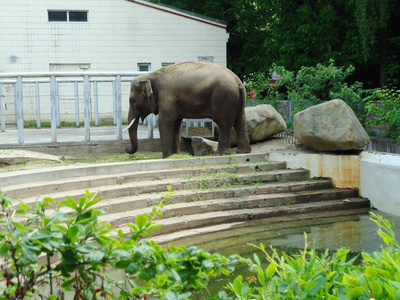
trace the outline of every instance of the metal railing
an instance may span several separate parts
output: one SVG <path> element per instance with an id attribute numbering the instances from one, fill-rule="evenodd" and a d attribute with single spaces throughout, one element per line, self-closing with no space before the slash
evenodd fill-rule
<path id="1" fill-rule="evenodd" d="M 76 127 L 80 124 L 79 102 L 78 83 L 83 84 L 84 114 L 85 140 L 90 142 L 91 104 L 91 85 L 93 88 L 93 100 L 94 120 L 95 126 L 99 125 L 99 109 L 97 84 L 100 82 L 108 82 L 112 83 L 113 105 L 113 119 L 114 123 L 117 127 L 117 139 L 122 139 L 122 107 L 121 82 L 130 82 L 136 76 L 145 74 L 148 72 L 30 72 L 28 73 L 0 73 L 0 128 L 3 133 L 6 127 L 6 119 L 5 85 L 13 85 L 14 91 L 15 123 L 18 129 L 18 143 L 24 144 L 24 102 L 23 89 L 24 85 L 34 85 L 34 94 L 36 106 L 36 123 L 38 128 L 41 128 L 41 120 L 40 93 L 39 84 L 49 84 L 50 89 L 51 115 L 51 142 L 57 142 L 57 128 L 60 127 L 60 114 L 59 85 L 63 83 L 74 83 L 75 107 L 75 117 Z M 149 129 L 149 137 L 153 136 L 152 128 Z M 152 127 L 153 122 L 148 122 L 148 124 Z"/>

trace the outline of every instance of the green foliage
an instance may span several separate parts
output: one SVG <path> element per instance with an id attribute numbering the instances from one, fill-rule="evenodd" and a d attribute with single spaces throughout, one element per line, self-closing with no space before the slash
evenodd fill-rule
<path id="1" fill-rule="evenodd" d="M 400 246 L 396 240 L 391 224 L 380 216 L 371 213 L 371 220 L 377 224 L 378 228 L 377 232 L 385 245 L 381 247 L 381 251 L 377 251 L 372 254 L 362 253 L 363 263 L 355 263 L 356 258 L 348 259 L 349 249 L 343 248 L 331 253 L 327 250 L 320 255 L 315 251 L 315 244 L 311 249 L 307 249 L 307 238 L 305 234 L 306 246 L 300 253 L 290 256 L 284 252 L 280 254 L 271 246 L 272 255 L 266 250 L 264 245 L 254 246 L 262 251 L 266 257 L 268 264 L 265 269 L 257 255 L 253 255 L 256 266 L 257 280 L 250 283 L 239 276 L 225 288 L 234 295 L 234 299 L 328 299 L 333 300 L 366 299 L 400 299 L 400 271 L 399 267 L 400 257 Z M 221 296 L 217 299 L 229 299 Z"/>
<path id="2" fill-rule="evenodd" d="M 277 101 L 286 100 L 291 100 L 294 106 L 294 114 L 311 106 L 319 104 L 332 99 L 341 99 L 347 103 L 353 110 L 363 123 L 364 117 L 364 109 L 363 98 L 366 91 L 362 89 L 362 83 L 356 82 L 350 85 L 345 81 L 354 73 L 354 67 L 337 67 L 332 59 L 327 65 L 319 63 L 314 67 L 302 67 L 297 73 L 287 70 L 283 67 L 274 65 L 268 75 L 256 74 L 248 84 L 249 88 L 255 88 L 258 96 L 263 89 L 267 91 L 267 95 L 264 101 L 276 106 Z M 276 81 L 276 87 L 270 86 L 268 79 L 274 71 L 282 77 Z M 292 124 L 292 120 L 289 120 L 288 125 Z"/>
<path id="3" fill-rule="evenodd" d="M 397 140 L 400 145 L 400 90 L 388 89 L 378 89 L 373 90 L 373 94 L 365 99 L 365 109 L 368 116 L 368 125 L 374 128 L 382 125 L 386 125 L 387 127 L 385 134 L 389 137 Z"/>
<path id="4" fill-rule="evenodd" d="M 199 290 L 206 286 L 211 278 L 221 274 L 228 275 L 233 271 L 235 264 L 249 262 L 235 255 L 228 258 L 217 254 L 212 254 L 193 247 L 175 246 L 170 245 L 166 250 L 150 239 L 151 233 L 162 226 L 154 223 L 154 219 L 161 215 L 162 202 L 148 214 L 136 216 L 135 221 L 128 225 L 130 232 L 125 236 L 123 229 L 112 229 L 110 224 L 100 221 L 99 216 L 105 212 L 94 207 L 100 200 L 97 195 L 88 192 L 77 201 L 68 196 L 58 204 L 51 198 L 45 198 L 32 207 L 21 202 L 17 203 L 0 192 L 1 209 L 0 230 L 0 280 L 5 283 L 0 285 L 0 299 L 22 299 L 33 296 L 44 299 L 64 299 L 65 295 L 73 295 L 73 299 L 135 299 L 140 298 L 187 299 L 193 290 Z M 118 279 L 108 274 L 110 269 L 120 270 L 123 275 Z M 170 197 L 173 193 L 169 187 L 166 198 Z"/>

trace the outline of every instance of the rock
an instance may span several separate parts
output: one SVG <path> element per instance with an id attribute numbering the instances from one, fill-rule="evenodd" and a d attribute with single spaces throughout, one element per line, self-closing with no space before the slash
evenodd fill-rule
<path id="1" fill-rule="evenodd" d="M 259 142 L 264 141 L 278 133 L 285 131 L 287 127 L 286 123 L 283 118 L 272 105 L 263 104 L 252 107 L 245 107 L 246 122 L 245 127 L 251 143 L 252 144 Z M 231 136 L 231 143 L 233 146 L 237 146 L 237 140 L 236 133 L 234 129 L 232 129 Z M 218 139 L 219 130 L 217 124 L 215 124 L 216 139 Z"/>
<path id="2" fill-rule="evenodd" d="M 215 154 L 216 151 L 218 146 L 218 142 L 213 141 L 200 137 L 193 137 L 191 140 L 191 145 L 195 156 L 200 156 L 211 155 Z"/>
<path id="3" fill-rule="evenodd" d="M 10 165 L 14 165 L 29 161 L 38 161 L 42 160 L 55 162 L 60 163 L 62 162 L 59 157 L 51 155 L 41 153 L 37 152 L 22 150 L 0 150 L 0 164 Z"/>
<path id="4" fill-rule="evenodd" d="M 294 133 L 297 139 L 306 147 L 319 151 L 330 151 L 351 150 L 360 148 L 366 145 L 370 142 L 370 138 L 351 108 L 343 101 L 339 99 L 335 99 L 327 102 L 310 107 L 298 113 L 294 117 Z"/>
<path id="5" fill-rule="evenodd" d="M 245 111 L 246 117 L 246 130 L 249 136 L 250 142 L 253 143 L 264 141 L 276 134 L 285 131 L 287 127 L 286 123 L 283 118 L 272 105 L 263 104 L 258 106 L 250 107 L 246 107 Z"/>

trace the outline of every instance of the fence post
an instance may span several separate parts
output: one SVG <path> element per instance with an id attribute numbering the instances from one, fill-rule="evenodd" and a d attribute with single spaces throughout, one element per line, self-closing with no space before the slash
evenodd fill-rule
<path id="1" fill-rule="evenodd" d="M 121 85 L 121 77 L 119 74 L 116 78 L 116 113 L 117 133 L 117 138 L 118 140 L 122 140 L 122 104 Z"/>
<path id="2" fill-rule="evenodd" d="M 90 141 L 90 84 L 88 75 L 84 75 L 84 113 L 85 117 L 84 121 L 85 129 L 85 141 Z"/>
<path id="3" fill-rule="evenodd" d="M 116 80 L 113 80 L 112 85 L 113 103 L 113 119 L 114 125 L 117 125 L 117 103 Z"/>
<path id="4" fill-rule="evenodd" d="M 149 139 L 153 139 L 154 138 L 153 131 L 153 115 L 151 112 L 150 116 L 149 114 L 147 118 L 148 132 L 148 137 Z"/>
<path id="5" fill-rule="evenodd" d="M 22 77 L 18 75 L 16 86 L 16 96 L 17 103 L 16 101 L 17 113 L 17 117 L 18 137 L 18 141 L 21 145 L 22 144 L 24 143 L 24 139 L 23 132 L 24 126 L 23 105 L 23 90 Z"/>
<path id="6" fill-rule="evenodd" d="M 76 123 L 76 127 L 80 127 L 80 119 L 79 102 L 79 95 L 78 82 L 76 81 L 74 82 L 75 100 L 75 107 Z"/>
<path id="7" fill-rule="evenodd" d="M 93 85 L 94 93 L 94 104 L 95 122 L 95 126 L 99 126 L 99 117 L 98 100 L 98 96 L 97 81 L 95 81 L 93 82 L 94 86 Z"/>
<path id="8" fill-rule="evenodd" d="M 39 86 L 39 82 L 36 81 L 35 84 L 35 94 L 36 106 L 36 110 L 37 128 L 40 129 L 41 127 L 40 108 L 40 95 Z"/>
<path id="9" fill-rule="evenodd" d="M 5 132 L 5 100 L 4 89 L 4 85 L 2 84 L 0 84 L 0 108 L 1 126 L 1 131 L 4 132 Z"/>
<path id="10" fill-rule="evenodd" d="M 57 127 L 59 128 L 61 127 L 60 116 L 61 115 L 60 111 L 60 107 L 59 90 L 59 84 L 60 83 L 56 82 L 56 97 L 57 113 L 57 117 L 56 115 L 57 121 Z"/>
<path id="11" fill-rule="evenodd" d="M 57 89 L 57 84 L 56 79 L 54 75 L 52 75 L 50 81 L 50 85 L 51 105 L 51 140 L 53 143 L 57 142 L 57 116 L 58 112 L 57 101 L 57 95 L 56 97 Z"/>
<path id="12" fill-rule="evenodd" d="M 17 105 L 17 83 L 18 82 L 14 83 L 13 88 L 14 86 L 14 113 L 15 125 L 18 126 L 18 122 Z"/>

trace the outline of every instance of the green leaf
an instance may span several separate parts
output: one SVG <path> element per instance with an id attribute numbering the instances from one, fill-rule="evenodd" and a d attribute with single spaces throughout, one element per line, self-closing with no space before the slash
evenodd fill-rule
<path id="1" fill-rule="evenodd" d="M 96 204 L 103 199 L 99 198 L 98 198 L 93 200 L 92 200 L 87 203 L 84 208 L 86 210 L 92 206 Z"/>
<path id="2" fill-rule="evenodd" d="M 38 257 L 36 253 L 36 251 L 40 251 L 40 248 L 26 245 L 27 244 L 21 244 L 22 254 L 23 252 L 23 258 L 22 260 L 24 265 L 35 264 L 37 263 Z"/>
<path id="3" fill-rule="evenodd" d="M 93 263 L 96 263 L 102 260 L 104 256 L 104 253 L 100 251 L 94 250 L 96 251 L 93 251 L 87 256 L 89 260 Z"/>
<path id="4" fill-rule="evenodd" d="M 163 225 L 161 224 L 157 225 L 152 225 L 146 230 L 148 234 L 149 233 L 155 231 L 163 227 Z"/>
<path id="5" fill-rule="evenodd" d="M 365 288 L 360 286 L 359 286 L 357 287 L 356 287 L 350 290 L 346 293 L 347 296 L 351 298 L 356 298 L 360 296 L 365 290 Z"/>
<path id="6" fill-rule="evenodd" d="M 72 243 L 75 243 L 78 239 L 78 235 L 80 231 L 79 226 L 75 225 L 71 227 L 67 230 L 66 236 Z"/>
<path id="7" fill-rule="evenodd" d="M 11 224 L 18 229 L 24 232 L 29 232 L 32 230 L 30 230 L 21 224 L 17 222 L 12 221 Z"/>
<path id="8" fill-rule="evenodd" d="M 2 256 L 6 255 L 11 248 L 11 245 L 7 242 L 3 242 L 0 247 L 0 255 Z"/>
<path id="9" fill-rule="evenodd" d="M 138 227 L 140 229 L 144 228 L 147 224 L 148 222 L 148 218 L 146 216 L 142 215 L 138 215 L 135 220 L 135 223 Z"/>
<path id="10" fill-rule="evenodd" d="M 374 296 L 374 298 L 379 299 L 383 296 L 383 290 L 382 286 L 379 282 L 375 281 L 371 281 L 370 280 L 369 285 Z"/>
<path id="11" fill-rule="evenodd" d="M 273 276 L 275 274 L 276 270 L 276 266 L 275 262 L 271 262 L 267 268 L 265 272 L 265 276 L 266 280 L 267 280 Z"/>
<path id="12" fill-rule="evenodd" d="M 66 196 L 66 199 L 62 200 L 58 205 L 58 207 L 65 206 L 69 207 L 75 210 L 76 210 L 77 206 L 76 201 L 72 198 L 68 196 Z"/>
<path id="13" fill-rule="evenodd" d="M 63 283 L 61 286 L 64 290 L 68 291 L 72 291 L 74 289 L 73 286 L 73 285 L 76 280 L 76 278 L 73 278 Z"/>
<path id="14" fill-rule="evenodd" d="M 225 268 L 220 267 L 222 268 L 220 268 L 221 273 L 225 275 L 226 276 L 230 276 L 230 272 Z"/>
<path id="15" fill-rule="evenodd" d="M 245 281 L 242 285 L 240 292 L 241 292 L 241 295 L 247 295 L 247 294 L 249 291 L 249 286 Z"/>
<path id="16" fill-rule="evenodd" d="M 118 269 L 124 269 L 128 267 L 129 265 L 130 267 L 130 260 L 122 260 L 118 261 L 115 265 L 115 267 Z"/>
<path id="17" fill-rule="evenodd" d="M 38 231 L 33 234 L 32 234 L 31 238 L 34 239 L 40 240 L 43 239 L 47 239 L 52 237 L 52 233 L 50 231 L 46 230 L 40 230 Z"/>
<path id="18" fill-rule="evenodd" d="M 259 266 L 257 266 L 257 275 L 258 273 L 257 277 L 259 282 L 262 286 L 265 286 L 266 282 L 266 279 L 263 271 L 261 267 Z"/>
<path id="19" fill-rule="evenodd" d="M 124 250 L 119 250 L 121 249 L 117 250 L 116 250 L 112 252 L 112 256 L 114 257 L 121 258 L 130 258 L 130 253 Z"/>
<path id="20" fill-rule="evenodd" d="M 21 209 L 16 210 L 16 214 L 23 215 L 27 214 L 26 213 L 26 210 L 21 208 Z"/>
<path id="21" fill-rule="evenodd" d="M 213 268 L 214 266 L 213 262 L 209 260 L 203 260 L 202 263 L 202 268 L 206 269 L 204 270 L 209 270 Z"/>

